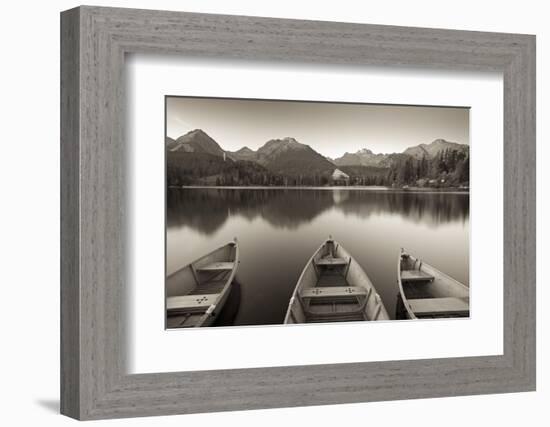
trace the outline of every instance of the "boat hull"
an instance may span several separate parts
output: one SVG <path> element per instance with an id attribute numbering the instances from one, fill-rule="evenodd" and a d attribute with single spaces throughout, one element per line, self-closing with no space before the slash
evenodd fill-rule
<path id="1" fill-rule="evenodd" d="M 239 249 L 236 241 L 227 244 L 205 255 L 167 277 L 166 286 L 166 328 L 206 327 L 212 325 L 215 321 L 227 300 L 232 287 L 232 283 L 236 275 L 239 262 Z"/>
<path id="2" fill-rule="evenodd" d="M 342 245 L 332 239 L 328 239 L 316 250 L 305 266 L 299 278 L 290 300 L 284 322 L 285 324 L 306 323 L 325 323 L 351 321 L 389 320 L 389 316 L 376 290 L 364 270 Z"/>
<path id="3" fill-rule="evenodd" d="M 469 288 L 427 263 L 413 256 L 401 249 L 397 262 L 397 271 L 400 301 L 397 302 L 396 317 L 402 319 L 438 318 L 469 317 Z"/>

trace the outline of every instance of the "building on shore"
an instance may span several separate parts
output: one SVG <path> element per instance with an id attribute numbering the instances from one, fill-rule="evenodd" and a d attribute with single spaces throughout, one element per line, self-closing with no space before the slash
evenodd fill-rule
<path id="1" fill-rule="evenodd" d="M 350 179 L 349 175 L 338 169 L 335 169 L 331 176 L 331 181 L 332 185 L 345 186 L 349 185 Z"/>

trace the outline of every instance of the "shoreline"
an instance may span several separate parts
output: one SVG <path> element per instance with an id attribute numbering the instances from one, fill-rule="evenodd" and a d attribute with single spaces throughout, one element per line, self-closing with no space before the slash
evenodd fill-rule
<path id="1" fill-rule="evenodd" d="M 189 185 L 185 186 L 167 186 L 168 189 L 214 189 L 237 190 L 319 190 L 330 191 L 337 190 L 360 191 L 374 191 L 412 193 L 429 193 L 452 194 L 468 194 L 470 193 L 469 189 L 463 189 L 452 187 L 443 189 L 419 187 L 397 188 L 378 186 L 216 186 L 194 185 Z"/>

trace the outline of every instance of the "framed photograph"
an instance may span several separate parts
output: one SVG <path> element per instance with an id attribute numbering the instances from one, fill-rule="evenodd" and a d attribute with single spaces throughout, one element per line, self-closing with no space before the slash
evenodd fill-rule
<path id="1" fill-rule="evenodd" d="M 167 329 L 193 327 L 379 321 L 406 319 L 469 317 L 469 108 L 407 106 L 275 100 L 182 97 L 166 96 L 166 182 L 167 186 L 166 285 Z M 426 262 L 426 257 L 439 265 L 440 270 Z"/>
<path id="2" fill-rule="evenodd" d="M 92 419 L 191 413 L 535 390 L 535 36 L 79 6 L 61 14 L 61 162 L 62 166 L 61 411 L 72 418 Z"/>

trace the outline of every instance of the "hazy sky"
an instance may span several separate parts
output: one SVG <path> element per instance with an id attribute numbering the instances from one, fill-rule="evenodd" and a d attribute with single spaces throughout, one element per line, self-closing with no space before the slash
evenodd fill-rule
<path id="1" fill-rule="evenodd" d="M 339 157 L 346 152 L 355 152 L 362 148 L 369 148 L 375 153 L 386 153 L 401 152 L 408 147 L 442 138 L 454 142 L 469 144 L 469 108 L 397 106 L 357 104 L 223 99 L 206 98 L 167 97 L 166 113 L 167 136 L 176 138 L 194 129 L 200 128 L 217 141 L 224 150 L 235 151 L 245 146 L 255 150 L 271 139 L 293 137 L 301 143 L 309 145 L 321 154 L 333 158 Z"/>

